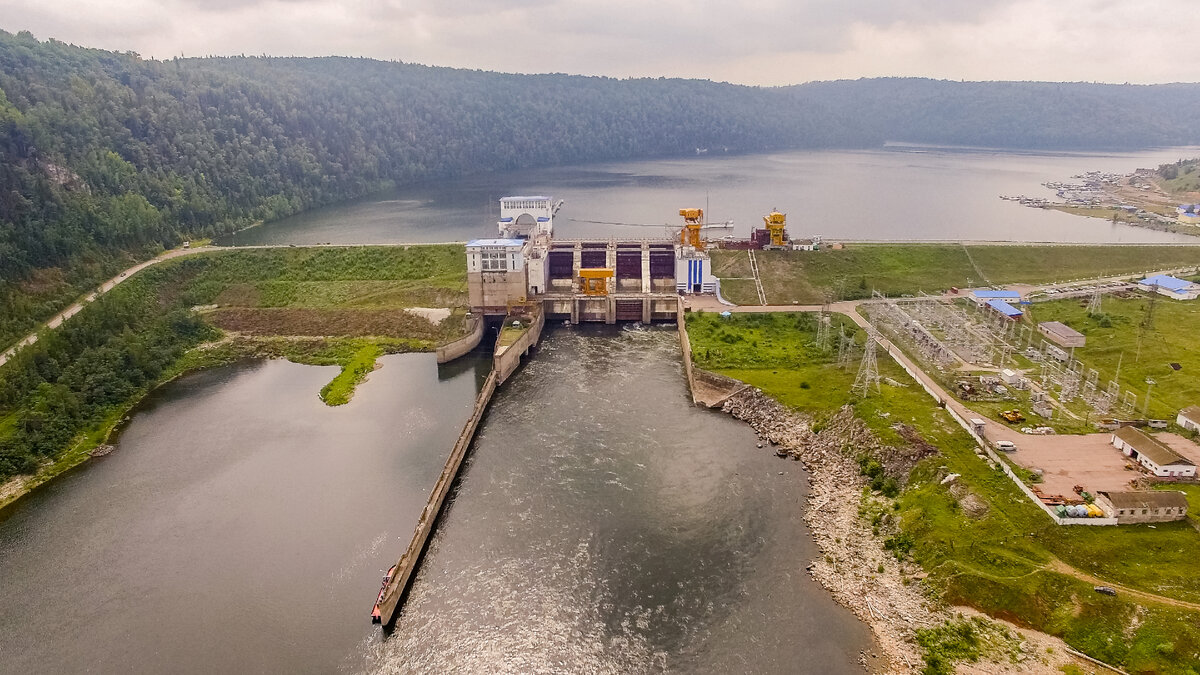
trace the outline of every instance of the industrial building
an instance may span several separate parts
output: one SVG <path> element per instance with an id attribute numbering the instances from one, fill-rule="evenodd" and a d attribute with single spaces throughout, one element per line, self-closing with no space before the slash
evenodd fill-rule
<path id="1" fill-rule="evenodd" d="M 1176 208 L 1177 214 L 1177 220 L 1181 223 L 1193 225 L 1200 225 L 1200 204 L 1186 204 L 1180 205 Z"/>
<path id="2" fill-rule="evenodd" d="M 1118 525 L 1129 524 L 1163 522 L 1185 519 L 1188 509 L 1186 497 L 1181 491 L 1139 491 L 1111 492 L 1101 491 L 1097 493 L 1096 502 L 1108 517 L 1116 517 Z"/>
<path id="3" fill-rule="evenodd" d="M 1155 292 L 1168 297 L 1179 300 L 1193 300 L 1200 296 L 1200 285 L 1168 275 L 1155 275 L 1141 280 L 1137 282 L 1140 289 L 1149 292 Z"/>
<path id="4" fill-rule="evenodd" d="M 1085 346 L 1086 340 L 1086 336 L 1079 332 L 1060 322 L 1055 321 L 1039 322 L 1038 331 L 1051 341 L 1063 347 L 1073 348 Z"/>
<path id="5" fill-rule="evenodd" d="M 1125 455 L 1135 460 L 1154 475 L 1160 477 L 1195 477 L 1196 473 L 1195 465 L 1161 442 L 1136 428 L 1127 426 L 1115 430 L 1111 437 L 1112 444 Z"/>
<path id="6" fill-rule="evenodd" d="M 998 299 L 986 300 L 984 304 L 992 310 L 1011 320 L 1017 321 L 1023 317 L 1023 312 L 1005 301 Z"/>
<path id="7" fill-rule="evenodd" d="M 525 302 L 529 285 L 525 258 L 528 241 L 521 239 L 476 239 L 468 242 L 466 246 L 467 260 L 468 298 L 473 310 L 485 314 L 506 314 L 510 305 Z"/>
<path id="8" fill-rule="evenodd" d="M 679 294 L 715 294 L 720 287 L 700 231 L 705 227 L 702 209 L 680 209 L 684 221 L 677 242 L 669 239 L 605 240 L 563 240 L 554 238 L 553 217 L 563 203 L 548 196 L 514 196 L 500 199 L 499 238 L 471 240 L 467 245 L 468 296 L 473 311 L 484 316 L 505 316 L 518 307 L 540 309 L 549 318 L 601 322 L 671 320 L 676 316 Z"/>
<path id="9" fill-rule="evenodd" d="M 550 196 L 513 196 L 500 198 L 500 218 L 498 223 L 501 236 L 508 238 L 535 238 L 538 234 L 551 235 L 553 230 L 553 215 L 562 202 L 556 205 Z"/>
<path id="10" fill-rule="evenodd" d="M 796 239 L 791 240 L 792 250 L 803 251 L 816 251 L 820 249 L 821 239 L 819 236 L 814 236 L 810 238 Z"/>
<path id="11" fill-rule="evenodd" d="M 1011 303 L 1020 301 L 1021 297 L 1020 293 L 1016 291 L 1005 290 L 975 289 L 968 292 L 968 297 L 978 305 L 982 305 L 991 300 L 998 300 Z"/>
<path id="12" fill-rule="evenodd" d="M 1183 409 L 1178 413 L 1176 422 L 1180 426 L 1187 430 L 1192 431 L 1200 432 L 1200 406 L 1192 405 Z"/>

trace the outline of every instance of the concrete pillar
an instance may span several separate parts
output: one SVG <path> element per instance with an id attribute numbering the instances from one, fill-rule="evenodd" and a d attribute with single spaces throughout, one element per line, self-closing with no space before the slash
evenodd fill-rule
<path id="1" fill-rule="evenodd" d="M 650 324 L 652 319 L 652 302 L 650 298 L 642 298 L 642 324 Z"/>
<path id="2" fill-rule="evenodd" d="M 571 299 L 571 321 L 573 325 L 579 323 L 579 303 L 582 301 L 576 297 Z"/>
<path id="3" fill-rule="evenodd" d="M 616 324 L 616 299 L 611 295 L 606 298 L 606 313 L 605 324 Z"/>
<path id="4" fill-rule="evenodd" d="M 643 243 L 641 249 L 642 258 L 641 263 L 642 272 L 641 276 L 642 288 L 642 293 L 650 293 L 651 289 L 650 264 L 650 250 L 648 244 Z"/>
<path id="5" fill-rule="evenodd" d="M 582 267 L 581 259 L 582 247 L 581 243 L 576 243 L 573 250 L 572 290 L 575 294 L 581 291 L 579 284 L 579 274 Z"/>
<path id="6" fill-rule="evenodd" d="M 616 269 L 616 257 L 617 259 L 616 250 L 617 250 L 615 241 L 610 241 L 606 248 L 606 262 L 605 267 L 612 269 Z"/>

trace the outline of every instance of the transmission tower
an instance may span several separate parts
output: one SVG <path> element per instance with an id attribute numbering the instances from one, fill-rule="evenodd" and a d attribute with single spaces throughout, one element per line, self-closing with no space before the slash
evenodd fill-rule
<path id="1" fill-rule="evenodd" d="M 853 337 L 846 336 L 845 327 L 841 326 L 839 329 L 837 365 L 843 370 L 850 362 L 854 345 Z"/>
<path id="2" fill-rule="evenodd" d="M 1097 315 L 1102 313 L 1102 295 L 1099 285 L 1094 290 L 1086 310 L 1088 314 Z"/>
<path id="3" fill-rule="evenodd" d="M 819 349 L 823 352 L 829 352 L 830 348 L 829 344 L 831 331 L 831 318 L 826 305 L 817 316 L 817 330 L 815 342 Z"/>
<path id="4" fill-rule="evenodd" d="M 1153 285 L 1146 305 L 1144 318 L 1142 324 L 1142 334 L 1153 330 L 1153 326 L 1156 303 L 1158 292 L 1158 285 Z"/>
<path id="5" fill-rule="evenodd" d="M 867 397 L 872 386 L 879 392 L 879 377 L 875 351 L 875 339 L 872 332 L 868 331 L 864 352 L 856 378 L 852 388 L 854 393 L 863 398 Z"/>

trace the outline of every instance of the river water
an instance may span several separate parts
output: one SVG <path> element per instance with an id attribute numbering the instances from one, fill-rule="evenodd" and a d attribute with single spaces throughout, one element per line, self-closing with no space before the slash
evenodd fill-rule
<path id="1" fill-rule="evenodd" d="M 1055 196 L 1042 182 L 1069 180 L 1071 176 L 1093 170 L 1125 172 L 1200 155 L 1198 148 L 1170 148 L 1127 153 L 1039 153 L 903 146 L 871 151 L 802 151 L 767 154 L 636 161 L 489 174 L 405 188 L 353 202 L 319 209 L 248 230 L 221 241 L 226 244 L 373 244 L 454 241 L 496 236 L 497 199 L 510 194 L 549 194 L 567 201 L 554 224 L 560 237 L 661 237 L 678 221 L 678 208 L 709 205 L 710 221 L 734 220 L 737 235 L 746 236 L 752 226 L 761 226 L 761 216 L 776 208 L 789 214 L 789 232 L 795 237 L 818 235 L 835 239 L 907 240 L 997 240 L 1071 242 L 1197 242 L 1195 238 L 1028 207 L 999 199 L 999 195 Z"/>
<path id="2" fill-rule="evenodd" d="M 555 328 L 535 356 L 497 393 L 447 515 L 438 529 L 403 614 L 388 639 L 367 617 L 383 571 L 400 555 L 477 391 L 485 362 L 470 359 L 439 370 L 430 354 L 388 356 L 346 407 L 326 408 L 315 395 L 336 369 L 271 361 L 246 363 L 189 376 L 159 389 L 132 417 L 113 453 L 52 482 L 4 512 L 0 527 L 0 672 L 193 673 L 228 672 L 365 672 L 426 673 L 859 672 L 858 652 L 870 647 L 868 630 L 807 577 L 803 568 L 817 553 L 801 518 L 807 482 L 799 464 L 775 458 L 743 423 L 690 405 L 673 329 Z"/>
<path id="3" fill-rule="evenodd" d="M 470 358 L 439 369 L 432 354 L 388 355 L 347 406 L 328 408 L 316 396 L 338 369 L 269 361 L 251 362 L 192 375 L 158 389 L 134 415 L 113 452 L 45 485 L 0 515 L 0 673 L 327 673 L 359 663 L 363 642 L 378 638 L 368 616 L 383 573 L 406 547 L 429 492 L 473 404 L 484 362 Z"/>
<path id="4" fill-rule="evenodd" d="M 453 503 L 439 527 L 392 637 L 370 649 L 368 669 L 399 673 L 712 673 L 859 672 L 858 651 L 869 646 L 867 630 L 805 574 L 804 567 L 818 553 L 801 518 L 807 483 L 800 465 L 758 448 L 751 428 L 725 415 L 690 406 L 676 332 L 664 329 L 573 328 L 554 330 L 533 359 L 496 395 Z"/>

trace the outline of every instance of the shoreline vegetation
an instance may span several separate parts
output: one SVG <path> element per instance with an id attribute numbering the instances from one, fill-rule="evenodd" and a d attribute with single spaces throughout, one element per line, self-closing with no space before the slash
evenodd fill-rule
<path id="1" fill-rule="evenodd" d="M 1058 196 L 1066 201 L 1056 202 L 1038 198 L 1024 198 L 1004 197 L 1027 206 L 1051 209 L 1074 215 L 1102 219 L 1149 229 L 1200 237 L 1200 221 L 1183 222 L 1178 218 L 1177 206 L 1200 203 L 1200 157 L 1161 165 L 1155 169 L 1141 168 L 1127 174 L 1112 174 L 1095 171 L 1072 177 L 1078 183 L 1046 183 L 1046 187 L 1058 190 Z"/>
<path id="2" fill-rule="evenodd" d="M 1008 671 L 1042 671 L 1083 666 L 1068 657 L 1068 647 L 1130 671 L 1188 675 L 1200 667 L 1200 616 L 1186 604 L 1200 602 L 1199 565 L 1190 553 L 1200 547 L 1200 532 L 1187 522 L 1160 522 L 1155 526 L 1059 527 L 1025 499 L 1005 475 L 979 455 L 977 444 L 892 360 L 880 353 L 881 386 L 864 397 L 851 393 L 858 358 L 843 366 L 815 344 L 816 317 L 802 313 L 735 313 L 730 317 L 694 311 L 685 316 L 696 366 L 751 385 L 724 403 L 724 410 L 749 423 L 778 453 L 804 460 L 810 471 L 811 492 L 805 516 L 823 553 L 807 570 L 874 629 L 881 649 L 901 671 L 923 658 L 926 673 L 953 673 L 954 663 L 991 662 Z M 954 616 L 960 605 L 1062 640 L 1064 644 L 1029 633 L 1019 634 Z M 862 346 L 866 336 L 845 318 L 834 314 L 833 334 L 843 328 Z M 1128 591 L 1102 597 L 1091 589 L 1097 577 Z"/>
<path id="3" fill-rule="evenodd" d="M 805 461 L 812 488 L 805 515 L 822 554 L 806 570 L 871 627 L 893 671 L 906 672 L 923 661 L 925 673 L 951 673 L 959 662 L 989 672 L 1079 672 L 1092 666 L 1074 659 L 1068 648 L 1130 671 L 1192 675 L 1200 664 L 1200 616 L 1189 607 L 1200 601 L 1200 565 L 1190 553 L 1200 548 L 1200 533 L 1188 522 L 1102 528 L 1057 526 L 1023 496 L 999 468 L 981 456 L 975 441 L 894 362 L 881 352 L 877 360 L 882 384 L 863 398 L 851 392 L 859 359 L 840 366 L 835 352 L 816 345 L 817 318 L 810 313 L 718 314 L 692 311 L 685 315 L 695 366 L 751 385 L 726 401 L 721 409 L 749 423 L 777 454 Z M 860 348 L 867 336 L 845 317 L 833 314 L 833 335 L 844 327 Z M 1126 590 L 1111 598 L 1092 591 L 1097 577 Z M 994 619 L 957 616 L 964 606 Z M 1017 623 L 1019 631 L 995 620 Z"/>
<path id="4" fill-rule="evenodd" d="M 462 337 L 466 329 L 465 275 L 461 245 L 389 247 L 220 250 L 174 259 L 146 268 L 91 303 L 57 329 L 45 332 L 0 369 L 0 509 L 85 460 L 99 447 L 107 444 L 122 422 L 151 391 L 182 375 L 251 358 L 283 358 L 306 365 L 340 365 L 341 371 L 317 394 L 327 405 L 345 405 L 384 354 L 435 350 L 437 346 Z M 437 322 L 428 319 L 431 308 L 441 308 Z"/>

